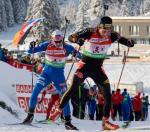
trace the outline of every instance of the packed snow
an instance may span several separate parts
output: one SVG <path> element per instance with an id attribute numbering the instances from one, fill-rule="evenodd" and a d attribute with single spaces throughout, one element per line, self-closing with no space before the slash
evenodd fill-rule
<path id="1" fill-rule="evenodd" d="M 7 125 L 9 124 L 21 122 L 23 121 L 27 114 L 21 109 L 19 107 L 17 103 L 16 91 L 15 90 L 13 86 L 13 84 L 22 83 L 26 83 L 31 84 L 31 72 L 30 72 L 25 69 L 18 69 L 11 66 L 3 62 L 0 62 L 0 71 L 1 75 L 0 80 L 0 87 L 1 91 L 0 96 L 0 101 L 3 101 L 15 111 L 17 112 L 18 116 L 18 117 L 9 113 L 7 110 L 0 108 L 0 118 L 1 116 L 0 125 L 0 132 L 43 132 L 59 132 L 66 131 L 63 124 L 57 125 L 56 123 L 46 124 L 39 124 L 34 121 L 36 120 L 32 121 L 34 126 L 16 125 Z M 150 89 L 149 91 L 150 83 L 150 63 L 143 63 L 138 62 L 134 63 L 127 63 L 124 70 L 121 80 L 121 82 L 132 83 L 139 82 L 143 81 L 144 91 L 148 96 L 150 93 Z M 73 117 L 72 118 L 72 123 L 77 127 L 78 127 L 80 132 L 98 132 L 102 131 L 101 125 L 101 121 L 80 120 Z M 122 64 L 105 63 L 104 68 L 109 78 L 110 82 L 117 82 L 119 78 L 122 67 Z M 125 132 L 123 131 L 129 132 L 136 131 L 135 128 L 140 128 L 142 129 L 137 131 L 141 131 L 148 132 L 150 131 L 150 115 L 147 120 L 148 121 L 140 121 L 136 122 L 134 121 L 132 122 L 130 127 L 126 129 L 127 130 L 121 129 L 120 129 L 116 131 Z M 3 46 L 6 47 L 11 44 L 12 40 L 12 37 L 16 31 L 21 27 L 19 26 L 18 26 L 14 28 L 16 29 L 11 28 L 8 32 L 4 32 L 0 34 L 0 42 L 3 43 Z M 71 66 L 71 64 L 68 64 L 65 69 L 65 75 L 67 76 Z M 45 116 L 39 115 L 35 115 L 34 119 L 38 120 L 41 119 L 45 119 Z M 70 76 L 72 76 L 75 70 L 76 65 L 74 65 L 74 67 L 72 71 Z M 123 122 L 116 121 L 115 123 L 117 123 L 121 126 Z M 34 74 L 34 82 L 35 84 L 37 78 Z M 147 130 L 143 128 L 148 128 L 148 130 Z M 9 33 L 12 32 L 14 33 Z"/>
<path id="2" fill-rule="evenodd" d="M 0 78 L 1 85 L 0 86 L 1 89 L 0 100 L 6 102 L 8 106 L 11 106 L 13 110 L 17 111 L 18 115 L 18 117 L 16 117 L 5 110 L 1 108 L 0 109 L 0 114 L 1 118 L 0 123 L 0 128 L 1 132 L 10 132 L 8 131 L 17 132 L 24 132 L 28 131 L 33 132 L 42 132 L 40 131 L 49 132 L 59 132 L 66 131 L 63 124 L 59 125 L 55 124 L 56 123 L 48 124 L 39 124 L 35 122 L 35 120 L 34 120 L 32 124 L 36 126 L 15 125 L 6 125 L 9 124 L 20 122 L 22 122 L 25 117 L 26 117 L 26 113 L 21 109 L 18 107 L 16 99 L 15 89 L 13 89 L 10 85 L 14 83 L 22 80 L 22 83 L 28 82 L 31 83 L 31 73 L 26 71 L 25 69 L 17 69 L 12 67 L 7 64 L 0 62 L 0 71 L 4 76 Z M 132 81 L 138 81 L 142 79 L 142 82 L 143 80 L 145 86 L 149 86 L 149 81 L 148 76 L 150 71 L 145 69 L 149 69 L 149 65 L 139 64 L 135 64 L 137 65 L 127 65 L 125 68 L 124 74 L 123 75 L 122 80 L 131 81 L 133 76 L 134 80 Z M 79 128 L 81 132 L 98 132 L 102 130 L 101 125 L 101 121 L 80 120 L 73 117 L 72 123 Z M 105 67 L 109 77 L 110 81 L 114 80 L 118 80 L 118 76 L 121 70 L 122 65 L 121 64 L 119 65 L 105 64 Z M 149 124 L 150 120 L 149 116 L 147 121 L 132 122 L 130 128 L 125 130 L 131 132 L 136 130 L 132 130 L 133 128 L 138 127 L 143 128 L 148 127 L 150 130 Z M 36 119 L 36 120 L 45 119 L 45 117 L 41 115 L 36 115 L 34 119 Z M 71 65 L 67 65 L 66 68 L 66 72 L 65 74 L 67 75 Z M 149 90 L 150 89 L 146 88 L 143 90 L 148 94 Z M 122 122 L 117 121 L 115 122 L 121 125 L 122 125 Z M 123 129 L 119 129 L 120 132 L 124 131 Z M 146 71 L 142 74 L 140 73 L 144 71 Z M 144 131 L 150 131 L 148 130 L 141 130 Z M 145 75 L 146 73 L 146 77 L 142 77 Z M 72 73 L 72 75 L 74 71 L 73 69 Z M 14 74 L 15 76 L 17 78 L 14 78 Z M 22 78 L 18 79 L 20 78 L 18 77 L 24 77 Z M 36 80 L 36 77 L 33 79 Z M 138 70 L 139 68 L 139 72 L 137 72 Z M 6 83 L 1 83 L 4 82 Z"/>

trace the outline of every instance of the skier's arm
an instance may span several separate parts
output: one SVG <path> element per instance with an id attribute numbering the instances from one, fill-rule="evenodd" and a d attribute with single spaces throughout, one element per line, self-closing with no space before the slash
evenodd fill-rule
<path id="1" fill-rule="evenodd" d="M 121 35 L 116 32 L 112 32 L 111 35 L 111 41 L 113 42 L 117 41 L 122 44 L 129 47 L 133 47 L 135 43 L 133 40 L 130 40 L 124 37 L 120 36 Z"/>
<path id="2" fill-rule="evenodd" d="M 87 28 L 83 30 L 78 32 L 74 33 L 68 37 L 68 40 L 73 43 L 77 43 L 81 46 L 79 43 L 79 40 L 80 42 L 82 38 L 83 40 L 83 41 L 87 38 L 89 38 L 94 30 L 94 28 Z"/>
<path id="3" fill-rule="evenodd" d="M 81 59 L 82 55 L 79 51 L 78 51 L 71 45 L 66 44 L 65 47 L 66 45 L 67 56 L 70 54 L 72 54 L 73 57 L 77 57 L 77 58 Z"/>
<path id="4" fill-rule="evenodd" d="M 49 41 L 47 41 L 42 43 L 37 47 L 30 47 L 28 51 L 28 53 L 34 53 L 38 52 L 45 51 L 49 43 Z M 34 49 L 33 50 L 33 48 L 34 48 Z"/>

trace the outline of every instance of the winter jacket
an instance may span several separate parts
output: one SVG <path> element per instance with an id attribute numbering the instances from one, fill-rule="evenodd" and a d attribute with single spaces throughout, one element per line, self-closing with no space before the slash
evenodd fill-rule
<path id="1" fill-rule="evenodd" d="M 123 108 L 128 108 L 129 110 L 133 110 L 132 102 L 130 97 L 128 93 L 127 92 L 123 92 L 122 94 L 123 98 L 122 104 Z"/>
<path id="2" fill-rule="evenodd" d="M 97 97 L 97 104 L 104 105 L 104 98 L 102 94 L 98 94 Z"/>
<path id="3" fill-rule="evenodd" d="M 116 93 L 112 95 L 112 101 L 114 105 L 118 105 L 122 103 L 123 100 L 123 96 L 119 93 L 121 92 L 116 91 Z"/>
<path id="4" fill-rule="evenodd" d="M 140 94 L 139 94 L 135 96 L 132 101 L 133 106 L 133 110 L 136 112 L 140 112 L 142 109 L 142 101 L 140 97 Z"/>
<path id="5" fill-rule="evenodd" d="M 1 47 L 0 50 L 0 60 L 2 60 L 3 54 Z"/>

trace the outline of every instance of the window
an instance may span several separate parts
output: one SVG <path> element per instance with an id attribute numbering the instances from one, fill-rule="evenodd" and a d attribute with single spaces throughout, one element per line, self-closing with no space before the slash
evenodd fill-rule
<path id="1" fill-rule="evenodd" d="M 150 35 L 150 26 L 147 26 L 147 35 Z"/>
<path id="2" fill-rule="evenodd" d="M 113 28 L 113 30 L 121 34 L 122 34 L 122 27 L 119 25 L 114 25 Z"/>
<path id="3" fill-rule="evenodd" d="M 139 35 L 139 26 L 135 25 L 131 25 L 130 27 L 129 25 L 129 35 L 131 35 L 135 36 Z"/>

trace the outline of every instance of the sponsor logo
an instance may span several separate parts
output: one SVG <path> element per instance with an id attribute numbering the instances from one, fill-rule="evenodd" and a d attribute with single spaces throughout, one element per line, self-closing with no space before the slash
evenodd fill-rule
<path id="1" fill-rule="evenodd" d="M 25 111 L 27 111 L 29 107 L 29 101 L 31 96 L 32 90 L 32 85 L 22 84 L 16 84 L 15 86 L 16 90 L 17 102 L 20 108 L 21 108 Z M 37 103 L 35 111 L 35 113 L 42 114 L 46 114 L 46 113 L 48 106 L 48 105 L 50 98 L 51 95 L 50 94 L 46 94 L 46 96 L 44 98 L 42 103 L 40 104 Z M 40 99 L 41 95 L 42 97 L 41 93 L 38 97 L 38 102 Z M 14 86 L 13 84 L 12 86 Z"/>
<path id="2" fill-rule="evenodd" d="M 92 43 L 95 42 L 101 42 L 99 43 L 109 41 L 109 38 L 92 38 L 88 41 Z"/>

